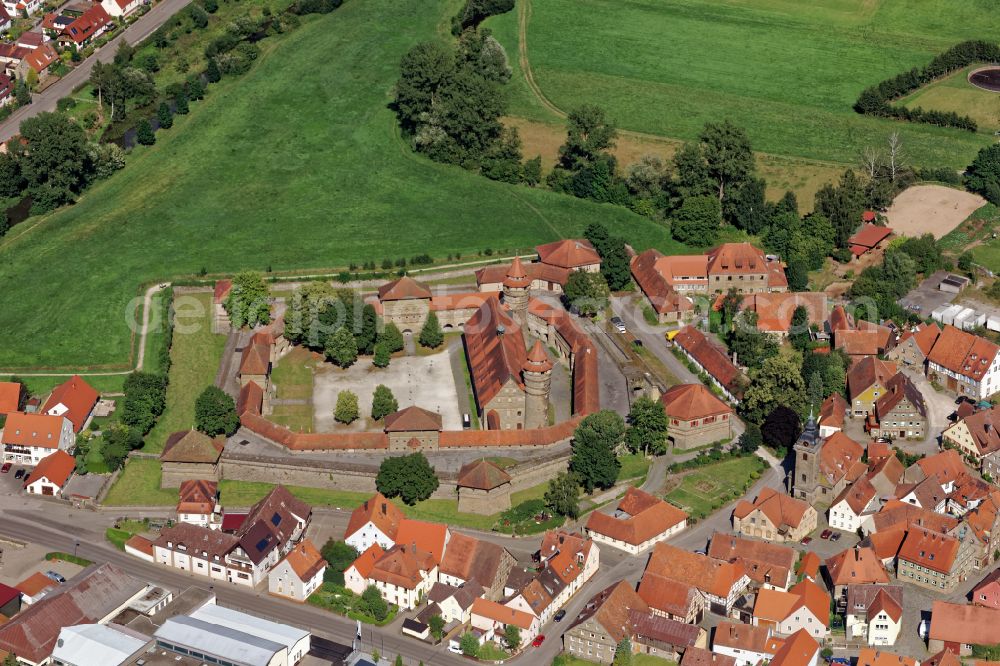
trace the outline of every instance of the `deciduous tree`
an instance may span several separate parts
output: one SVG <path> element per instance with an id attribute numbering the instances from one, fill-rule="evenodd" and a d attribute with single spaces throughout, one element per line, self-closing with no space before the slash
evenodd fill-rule
<path id="1" fill-rule="evenodd" d="M 751 367 L 749 374 L 750 381 L 739 407 L 744 417 L 751 422 L 759 423 L 778 406 L 785 406 L 798 413 L 803 411 L 806 398 L 805 384 L 800 373 L 800 368 L 795 357 L 781 355 L 768 358 L 758 367 Z"/>
<path id="2" fill-rule="evenodd" d="M 663 404 L 659 401 L 644 396 L 639 398 L 633 403 L 628 418 L 628 426 L 625 436 L 625 441 L 631 451 L 638 453 L 659 455 L 666 452 L 668 423 Z"/>
<path id="3" fill-rule="evenodd" d="M 675 211 L 671 218 L 671 232 L 675 239 L 694 246 L 707 246 L 717 241 L 721 220 L 721 210 L 719 199 L 711 196 L 691 197 L 684 200 L 679 209 Z"/>
<path id="4" fill-rule="evenodd" d="M 347 390 L 342 390 L 338 394 L 334 415 L 335 420 L 341 423 L 348 424 L 356 420 L 359 416 L 359 408 L 357 395 L 351 391 Z"/>
<path id="5" fill-rule="evenodd" d="M 354 336 L 346 327 L 342 326 L 327 338 L 325 345 L 325 352 L 328 358 L 341 368 L 346 368 L 356 362 L 358 355 L 358 347 Z"/>
<path id="6" fill-rule="evenodd" d="M 239 426 L 239 420 L 233 398 L 221 389 L 215 386 L 207 386 L 197 398 L 195 404 L 195 420 L 197 429 L 211 437 L 222 435 L 230 436 L 235 433 Z"/>
<path id="7" fill-rule="evenodd" d="M 801 431 L 799 418 L 796 412 L 784 406 L 778 406 L 769 413 L 760 429 L 764 442 L 775 448 L 788 448 L 792 446 L 798 437 Z"/>
<path id="8" fill-rule="evenodd" d="M 355 548 L 346 542 L 330 538 L 321 549 L 321 555 L 327 564 L 324 574 L 324 581 L 339 585 L 344 585 L 344 572 L 357 558 L 359 554 Z"/>
<path id="9" fill-rule="evenodd" d="M 585 104 L 569 112 L 567 119 L 567 140 L 559 149 L 560 166 L 568 170 L 573 171 L 592 164 L 598 159 L 605 156 L 607 152 L 614 147 L 617 134 L 614 124 L 608 117 L 604 109 L 595 105 Z"/>
<path id="10" fill-rule="evenodd" d="M 965 171 L 965 184 L 968 189 L 981 195 L 995 205 L 1000 205 L 1000 142 L 981 149 L 972 163 Z"/>
<path id="11" fill-rule="evenodd" d="M 388 498 L 399 497 L 409 506 L 426 499 L 438 488 L 439 482 L 434 470 L 422 453 L 418 452 L 412 454 L 387 458 L 381 463 L 376 480 L 376 485 L 379 491 Z"/>
<path id="12" fill-rule="evenodd" d="M 389 611 L 388 606 L 377 587 L 373 585 L 369 585 L 364 591 L 359 602 L 359 610 L 380 622 L 386 619 Z"/>
<path id="13" fill-rule="evenodd" d="M 579 516 L 579 482 L 574 474 L 567 472 L 562 472 L 550 480 L 544 496 L 545 506 L 557 514 L 575 519 Z"/>
<path id="14" fill-rule="evenodd" d="M 248 327 L 253 328 L 270 322 L 270 297 L 268 288 L 261 275 L 254 271 L 242 271 L 233 277 L 231 290 L 224 304 L 233 327 L 238 328 Z"/>
<path id="15" fill-rule="evenodd" d="M 379 384 L 374 391 L 372 408 L 371 412 L 372 418 L 378 421 L 382 419 L 386 416 L 395 412 L 399 409 L 398 403 L 391 390 L 383 384 Z"/>
<path id="16" fill-rule="evenodd" d="M 609 488 L 616 482 L 621 465 L 616 456 L 616 452 L 623 443 L 625 432 L 625 424 L 621 416 L 612 410 L 602 410 L 584 418 L 574 433 L 570 469 L 578 475 L 581 484 L 589 494 L 596 488 Z"/>
<path id="17" fill-rule="evenodd" d="M 699 136 L 709 175 L 716 184 L 718 201 L 725 199 L 728 187 L 740 185 L 753 174 L 755 167 L 754 158 L 750 142 L 745 130 L 727 121 L 720 123 L 707 123 Z"/>
<path id="18" fill-rule="evenodd" d="M 603 311 L 608 305 L 610 293 L 606 279 L 601 273 L 594 273 L 583 271 L 574 271 L 569 274 L 564 290 L 563 299 L 568 309 L 583 316 L 593 316 Z"/>

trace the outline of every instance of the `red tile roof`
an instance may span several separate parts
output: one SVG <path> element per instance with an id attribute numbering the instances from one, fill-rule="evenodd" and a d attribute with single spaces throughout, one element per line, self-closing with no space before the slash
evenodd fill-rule
<path id="1" fill-rule="evenodd" d="M 825 628 L 829 626 L 830 596 L 812 580 L 805 579 L 792 587 L 788 592 L 780 590 L 765 588 L 760 589 L 757 594 L 753 610 L 753 617 L 778 623 L 783 622 L 794 613 L 803 608 L 809 610 Z"/>
<path id="2" fill-rule="evenodd" d="M 819 426 L 824 426 L 842 429 L 844 424 L 846 410 L 849 409 L 847 403 L 840 393 L 833 393 L 824 400 L 820 407 L 818 422 Z"/>
<path id="3" fill-rule="evenodd" d="M 538 281 L 555 283 L 564 286 L 568 280 L 570 269 L 563 268 L 546 263 L 529 263 L 525 265 L 522 263 L 522 269 L 531 282 Z M 477 285 L 481 287 L 485 284 L 492 285 L 502 285 L 507 277 L 509 266 L 494 264 L 475 270 Z"/>
<path id="4" fill-rule="evenodd" d="M 125 546 L 143 553 L 151 557 L 153 556 L 154 552 L 153 542 L 147 538 L 140 535 L 134 535 L 125 542 Z"/>
<path id="5" fill-rule="evenodd" d="M 805 629 L 801 629 L 786 640 L 770 662 L 770 666 L 809 666 L 819 649 L 819 644 L 808 633 Z"/>
<path id="6" fill-rule="evenodd" d="M 618 505 L 618 511 L 623 517 L 616 517 L 597 510 L 591 513 L 586 526 L 587 532 L 592 532 L 636 546 L 664 533 L 687 519 L 687 513 L 668 503 L 635 487 L 629 487 Z"/>
<path id="7" fill-rule="evenodd" d="M 75 432 L 80 432 L 99 398 L 99 393 L 78 375 L 74 375 L 70 379 L 54 388 L 49 397 L 42 408 L 43 412 L 47 413 L 61 405 L 67 410 L 62 414 L 72 422 Z"/>
<path id="8" fill-rule="evenodd" d="M 967 429 L 979 454 L 984 455 L 1000 450 L 1000 405 L 996 405 L 989 409 L 983 409 L 965 417 L 962 421 Z"/>
<path id="9" fill-rule="evenodd" d="M 735 666 L 737 661 L 735 657 L 713 652 L 706 649 L 693 646 L 686 648 L 679 663 L 682 666 Z"/>
<path id="10" fill-rule="evenodd" d="M 270 356 L 271 352 L 271 345 L 260 342 L 252 342 L 244 347 L 241 356 L 239 371 L 239 375 L 265 375 L 269 374 L 271 362 Z"/>
<path id="11" fill-rule="evenodd" d="M 609 633 L 613 641 L 618 642 L 632 633 L 629 618 L 630 611 L 635 611 L 643 613 L 648 612 L 649 608 L 643 600 L 626 581 L 619 581 L 600 591 L 590 599 L 571 626 L 571 629 L 583 623 L 592 618 Z"/>
<path id="12" fill-rule="evenodd" d="M 379 301 L 390 301 L 414 299 L 429 299 L 432 295 L 430 289 L 421 283 L 407 276 L 403 276 L 393 281 L 383 285 L 378 289 Z"/>
<path id="13" fill-rule="evenodd" d="M 985 339 L 951 326 L 947 324 L 933 346 L 927 360 L 976 382 L 981 381 L 1000 351 L 1000 346 Z"/>
<path id="14" fill-rule="evenodd" d="M 590 241 L 585 239 L 566 239 L 542 245 L 535 248 L 541 262 L 569 269 L 583 267 L 601 263 L 600 257 Z"/>
<path id="15" fill-rule="evenodd" d="M 741 393 L 740 384 L 741 373 L 724 352 L 709 341 L 701 331 L 689 325 L 682 328 L 674 338 L 673 342 L 684 350 L 714 378 L 729 391 L 738 397 Z"/>
<path id="16" fill-rule="evenodd" d="M 503 286 L 511 288 L 525 288 L 529 287 L 531 283 L 531 279 L 528 275 L 523 266 L 520 257 L 516 256 L 512 262 L 503 281 Z"/>
<path id="17" fill-rule="evenodd" d="M 189 463 L 203 463 L 214 464 L 218 462 L 225 445 L 224 438 L 212 438 L 199 431 L 192 429 L 191 430 L 175 432 L 168 436 L 163 451 L 160 455 L 161 462 Z"/>
<path id="18" fill-rule="evenodd" d="M 943 574 L 949 574 L 953 568 L 961 543 L 956 538 L 915 525 L 911 525 L 900 549 L 898 558 Z"/>
<path id="19" fill-rule="evenodd" d="M 734 508 L 733 515 L 740 519 L 744 519 L 757 509 L 764 514 L 779 531 L 785 527 L 798 528 L 810 506 L 809 504 L 769 487 L 764 487 L 752 503 L 741 499 Z"/>
<path id="20" fill-rule="evenodd" d="M 553 367 L 552 363 L 541 340 L 536 340 L 527 355 L 523 368 L 524 372 L 542 373 L 550 371 Z"/>
<path id="21" fill-rule="evenodd" d="M 218 488 L 217 482 L 210 480 L 199 479 L 182 481 L 179 487 L 179 499 L 177 507 L 178 513 L 207 515 L 212 513 L 215 507 Z"/>
<path id="22" fill-rule="evenodd" d="M 471 371 L 473 387 L 480 407 L 484 408 L 510 380 L 523 389 L 523 384 L 520 374 L 527 356 L 525 344 L 520 328 L 506 312 L 497 299 L 493 298 L 486 301 L 466 323 L 463 334 Z"/>
<path id="23" fill-rule="evenodd" d="M 28 66 L 37 73 L 45 71 L 48 67 L 59 59 L 58 53 L 54 50 L 50 44 L 46 43 L 37 47 L 28 54 L 24 59 Z"/>
<path id="24" fill-rule="evenodd" d="M 472 614 L 503 624 L 512 624 L 523 630 L 530 630 L 535 617 L 526 612 L 515 609 L 484 598 L 477 598 L 473 603 L 471 609 Z"/>
<path id="25" fill-rule="evenodd" d="M 763 251 L 747 242 L 742 243 L 725 243 L 706 252 L 708 259 L 708 275 L 721 274 L 755 274 L 768 272 L 767 262 Z"/>
<path id="26" fill-rule="evenodd" d="M 803 554 L 796 567 L 796 573 L 806 578 L 817 579 L 819 572 L 821 561 L 818 555 L 814 551 L 809 551 Z"/>
<path id="27" fill-rule="evenodd" d="M 869 223 L 865 223 L 859 231 L 848 239 L 848 244 L 860 246 L 863 249 L 861 253 L 875 247 L 894 232 L 891 228 L 876 225 Z"/>
<path id="28" fill-rule="evenodd" d="M 631 259 L 631 272 L 636 282 L 645 295 L 656 312 L 660 314 L 691 311 L 694 307 L 690 299 L 677 293 L 666 278 L 660 272 L 657 268 L 658 263 L 664 258 L 660 252 L 654 249 L 649 249 Z"/>
<path id="29" fill-rule="evenodd" d="M 919 662 L 913 657 L 901 655 L 875 648 L 867 647 L 860 650 L 857 660 L 856 666 L 916 666 Z"/>
<path id="30" fill-rule="evenodd" d="M 54 449 L 58 447 L 65 417 L 31 413 L 14 412 L 7 415 L 6 424 L 2 431 L 2 443 L 21 446 Z"/>
<path id="31" fill-rule="evenodd" d="M 924 355 L 927 356 L 941 333 L 941 330 L 937 323 L 933 322 L 929 324 L 922 323 L 913 329 L 908 329 L 901 334 L 897 346 L 902 344 L 912 338 L 917 346 Z"/>
<path id="32" fill-rule="evenodd" d="M 661 542 L 654 547 L 646 567 L 646 572 L 656 574 L 692 586 L 717 597 L 726 598 L 730 592 L 745 575 L 743 566 L 719 560 L 678 548 Z"/>
<path id="33" fill-rule="evenodd" d="M 844 550 L 825 561 L 831 583 L 836 586 L 855 584 L 875 583 L 886 584 L 890 581 L 881 560 L 872 548 L 863 546 L 858 546 Z"/>
<path id="34" fill-rule="evenodd" d="M 255 382 L 251 380 L 246 382 L 241 389 L 236 402 L 237 413 L 241 415 L 245 412 L 249 412 L 258 415 L 262 414 L 263 402 L 263 388 Z"/>
<path id="35" fill-rule="evenodd" d="M 782 639 L 771 636 L 771 630 L 766 627 L 756 627 L 742 623 L 722 622 L 716 627 L 712 642 L 712 647 L 721 646 L 749 652 L 773 655 L 783 643 Z"/>
<path id="36" fill-rule="evenodd" d="M 389 432 L 426 431 L 440 431 L 442 427 L 442 418 L 440 414 L 415 406 L 410 406 L 386 416 L 384 420 L 384 431 Z"/>
<path id="37" fill-rule="evenodd" d="M 711 557 L 732 562 L 739 562 L 743 564 L 747 574 L 752 580 L 761 585 L 770 584 L 780 587 L 784 587 L 798 555 L 796 551 L 790 547 L 716 532 L 712 536 L 707 554 Z"/>
<path id="38" fill-rule="evenodd" d="M 356 569 L 361 577 L 365 579 L 369 578 L 372 570 L 376 562 L 381 559 L 385 552 L 378 543 L 374 543 L 352 563 L 351 567 Z"/>
<path id="39" fill-rule="evenodd" d="M 985 607 L 935 600 L 932 605 L 929 638 L 945 642 L 971 645 L 984 644 L 992 645 L 995 641 L 996 629 L 1000 624 L 1000 611 Z"/>
<path id="40" fill-rule="evenodd" d="M 51 588 L 56 587 L 56 583 L 40 572 L 36 572 L 15 585 L 20 592 L 29 597 L 34 597 L 44 590 Z"/>
<path id="41" fill-rule="evenodd" d="M 499 545 L 459 533 L 454 533 L 448 541 L 440 566 L 440 574 L 453 576 L 467 582 L 473 582 L 485 588 L 492 587 L 501 570 L 505 549 Z"/>
<path id="42" fill-rule="evenodd" d="M 435 564 L 439 564 L 442 560 L 448 540 L 448 526 L 440 523 L 433 523 L 405 518 L 399 522 L 395 538 L 396 544 L 415 545 L 417 549 L 431 554 Z"/>
<path id="43" fill-rule="evenodd" d="M 484 458 L 464 465 L 459 472 L 456 483 L 457 486 L 484 490 L 491 490 L 511 481 L 511 476 L 497 465 Z"/>
<path id="44" fill-rule="evenodd" d="M 756 312 L 758 316 L 757 328 L 763 332 L 784 333 L 789 332 L 794 311 L 799 307 L 804 307 L 808 314 L 810 324 L 820 324 L 827 319 L 827 304 L 825 292 L 776 292 L 770 293 L 751 294 L 744 297 L 742 309 Z"/>
<path id="45" fill-rule="evenodd" d="M 0 382 L 0 414 L 5 414 L 18 411 L 20 398 L 21 384 L 16 382 Z"/>
<path id="46" fill-rule="evenodd" d="M 647 570 L 643 575 L 638 588 L 638 594 L 649 606 L 674 617 L 688 618 L 695 601 L 703 595 L 695 586 L 666 577 Z"/>
<path id="47" fill-rule="evenodd" d="M 432 570 L 436 563 L 432 554 L 406 544 L 394 546 L 376 561 L 369 574 L 369 578 L 409 590 L 415 589 L 422 581 L 427 573 Z"/>
<path id="48" fill-rule="evenodd" d="M 62 35 L 67 37 L 77 44 L 81 44 L 89 39 L 93 36 L 108 24 L 112 22 L 112 18 L 101 5 L 98 3 L 93 5 L 63 30 Z"/>
<path id="49" fill-rule="evenodd" d="M 946 449 L 935 454 L 919 459 L 916 464 L 923 472 L 926 477 L 935 476 L 938 482 L 943 485 L 953 482 L 968 474 L 960 453 L 953 449 Z"/>
<path id="50" fill-rule="evenodd" d="M 881 360 L 874 356 L 866 356 L 852 365 L 847 374 L 847 380 L 850 400 L 854 400 L 857 396 L 876 384 L 884 387 L 888 380 L 897 373 L 899 367 L 894 363 Z"/>
<path id="51" fill-rule="evenodd" d="M 890 413 L 905 399 L 912 405 L 921 416 L 926 417 L 927 413 L 926 406 L 922 395 L 913 382 L 903 373 L 899 372 L 888 381 L 885 386 L 886 390 L 876 401 L 875 412 L 880 420 Z"/>
<path id="52" fill-rule="evenodd" d="M 668 417 L 686 421 L 732 413 L 732 408 L 718 398 L 703 384 L 679 384 L 671 387 L 660 396 L 660 400 Z"/>
<path id="53" fill-rule="evenodd" d="M 307 538 L 300 541 L 288 554 L 285 559 L 298 577 L 300 581 L 307 582 L 317 575 L 317 574 L 328 565 L 312 542 Z"/>
<path id="54" fill-rule="evenodd" d="M 23 484 L 26 487 L 45 477 L 50 483 L 62 488 L 74 472 L 76 464 L 75 458 L 62 450 L 58 450 L 43 458 L 33 469 Z"/>

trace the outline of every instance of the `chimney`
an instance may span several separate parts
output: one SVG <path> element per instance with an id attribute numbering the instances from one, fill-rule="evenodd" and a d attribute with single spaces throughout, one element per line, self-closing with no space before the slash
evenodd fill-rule
<path id="1" fill-rule="evenodd" d="M 387 512 L 387 505 L 384 501 L 381 506 L 381 510 L 382 514 L 386 514 Z"/>

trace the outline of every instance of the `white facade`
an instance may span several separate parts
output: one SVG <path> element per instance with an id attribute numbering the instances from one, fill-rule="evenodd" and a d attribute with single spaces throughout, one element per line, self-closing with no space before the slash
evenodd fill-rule
<path id="1" fill-rule="evenodd" d="M 42 0 L 4 0 L 3 4 L 8 13 L 11 17 L 16 18 L 21 16 L 22 10 L 30 16 L 37 12 L 42 5 Z"/>
<path id="2" fill-rule="evenodd" d="M 394 604 L 405 610 L 410 610 L 416 608 L 421 598 L 427 594 L 438 577 L 438 567 L 434 566 L 429 572 L 421 572 L 422 578 L 412 589 L 394 584 L 373 579 L 369 579 L 366 585 L 374 585 L 379 591 L 383 599 L 388 603 Z"/>
<path id="3" fill-rule="evenodd" d="M 825 618 L 821 619 L 816 617 L 806 606 L 802 605 L 792 611 L 789 616 L 775 623 L 768 618 L 753 617 L 753 626 L 772 626 L 775 634 L 782 636 L 790 636 L 803 628 L 813 638 L 820 639 L 828 635 L 829 631 Z"/>
<path id="4" fill-rule="evenodd" d="M 137 10 L 142 4 L 142 0 L 125 0 L 125 4 L 121 4 L 116 0 L 102 0 L 101 5 L 109 15 L 116 18 L 128 15 Z"/>
<path id="5" fill-rule="evenodd" d="M 359 573 L 356 567 L 352 564 L 344 573 L 345 587 L 352 592 L 358 595 L 362 594 L 370 582 Z"/>
<path id="6" fill-rule="evenodd" d="M 178 522 L 186 523 L 210 529 L 216 530 L 221 528 L 221 518 L 220 514 L 216 512 L 210 513 L 178 513 Z"/>
<path id="7" fill-rule="evenodd" d="M 773 657 L 774 653 L 760 652 L 722 645 L 714 644 L 711 651 L 714 653 L 731 657 L 736 660 L 735 666 L 757 666 L 758 663 L 770 661 Z"/>
<path id="8" fill-rule="evenodd" d="M 156 563 L 205 576 L 215 580 L 221 580 L 252 587 L 257 585 L 265 576 L 270 563 L 266 560 L 258 566 L 253 565 L 250 560 L 233 552 L 223 557 L 215 556 L 202 552 L 189 552 L 185 550 L 176 550 L 158 545 L 154 545 L 154 559 Z"/>
<path id="9" fill-rule="evenodd" d="M 901 621 L 894 620 L 883 610 L 873 617 L 867 619 L 862 615 L 854 615 L 849 612 L 846 617 L 846 625 L 845 630 L 848 638 L 865 640 L 869 646 L 891 646 L 896 643 L 901 629 Z"/>
<path id="10" fill-rule="evenodd" d="M 23 465 L 32 466 L 36 465 L 44 458 L 58 450 L 69 452 L 75 445 L 75 434 L 72 424 L 67 418 L 63 417 L 58 439 L 53 440 L 50 446 L 48 441 L 45 446 L 26 446 L 4 443 L 4 451 L 3 462 L 10 462 L 16 465 Z M 10 426 L 9 422 L 5 429 Z M 4 436 L 5 442 L 8 437 Z"/>
<path id="11" fill-rule="evenodd" d="M 959 374 L 936 363 L 928 361 L 928 372 L 934 372 L 941 376 L 953 378 L 966 389 L 965 394 L 984 400 L 996 393 L 1000 392 L 1000 354 L 996 354 L 992 360 L 987 370 L 980 381 L 975 381 L 966 376 Z"/>
<path id="12" fill-rule="evenodd" d="M 532 608 L 525 598 L 520 594 L 507 601 L 504 605 L 530 614 L 540 620 L 540 626 L 544 626 L 560 608 L 564 606 L 574 594 L 579 591 L 582 586 L 594 576 L 599 567 L 599 551 L 596 544 L 592 544 L 589 550 L 589 555 L 582 563 L 582 570 L 580 574 L 554 596 L 551 603 L 539 613 L 536 609 Z"/>
<path id="13" fill-rule="evenodd" d="M 363 553 L 369 549 L 373 544 L 378 543 L 382 549 L 387 551 L 392 548 L 395 544 L 394 540 L 382 532 L 373 522 L 370 521 L 361 528 L 356 531 L 345 539 L 346 543 L 354 547 L 358 553 Z"/>
<path id="14" fill-rule="evenodd" d="M 471 607 L 463 609 L 453 595 L 437 603 L 441 611 L 441 618 L 447 623 L 454 621 L 461 623 L 466 623 L 470 621 L 471 617 Z"/>
<path id="15" fill-rule="evenodd" d="M 647 540 L 638 544 L 634 544 L 602 534 L 591 529 L 586 530 L 587 534 L 594 542 L 608 545 L 633 555 L 637 555 L 651 548 L 657 544 L 677 535 L 687 527 L 687 520 L 685 519 L 675 525 Z"/>
<path id="16" fill-rule="evenodd" d="M 62 486 L 51 481 L 48 477 L 44 475 L 25 487 L 25 492 L 32 494 L 59 497 L 62 493 Z"/>
<path id="17" fill-rule="evenodd" d="M 865 507 L 861 513 L 855 513 L 846 499 L 843 500 L 831 506 L 828 512 L 829 525 L 833 528 L 849 532 L 855 532 L 861 527 L 863 520 L 863 516 L 875 508 L 878 503 L 878 497 L 876 494 L 872 499 Z"/>
<path id="18" fill-rule="evenodd" d="M 308 580 L 301 580 L 286 558 L 277 564 L 268 574 L 268 589 L 271 594 L 282 596 L 298 601 L 304 601 L 322 585 L 326 567 L 320 568 L 318 572 Z"/>

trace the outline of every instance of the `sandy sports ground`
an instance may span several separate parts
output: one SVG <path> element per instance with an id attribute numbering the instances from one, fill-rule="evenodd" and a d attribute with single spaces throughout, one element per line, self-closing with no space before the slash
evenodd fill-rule
<path id="1" fill-rule="evenodd" d="M 938 240 L 957 226 L 976 210 L 987 202 L 978 195 L 952 188 L 939 185 L 918 185 L 909 188 L 896 197 L 886 214 L 888 225 L 898 235 L 914 237 L 930 232 Z"/>

